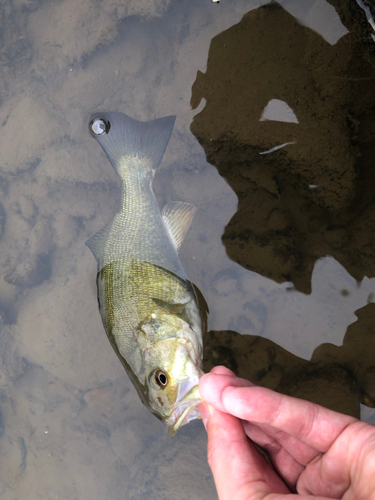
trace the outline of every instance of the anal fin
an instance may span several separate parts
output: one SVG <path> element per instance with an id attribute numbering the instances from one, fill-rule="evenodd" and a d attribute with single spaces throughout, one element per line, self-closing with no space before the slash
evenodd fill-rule
<path id="1" fill-rule="evenodd" d="M 170 202 L 164 206 L 162 213 L 162 217 L 174 243 L 177 250 L 179 250 L 189 228 L 196 211 L 196 208 L 191 204 L 184 202 Z"/>

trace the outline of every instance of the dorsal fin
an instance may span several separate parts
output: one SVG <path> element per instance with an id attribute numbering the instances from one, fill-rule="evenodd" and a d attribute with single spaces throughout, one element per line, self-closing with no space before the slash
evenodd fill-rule
<path id="1" fill-rule="evenodd" d="M 179 250 L 189 228 L 196 211 L 195 207 L 189 203 L 181 202 L 170 202 L 163 207 L 162 216 L 165 223 L 177 250 Z"/>
<path id="2" fill-rule="evenodd" d="M 99 262 L 99 259 L 103 252 L 104 246 L 108 238 L 109 226 L 106 226 L 100 230 L 88 239 L 85 244 L 87 245 L 94 255 L 97 261 Z"/>

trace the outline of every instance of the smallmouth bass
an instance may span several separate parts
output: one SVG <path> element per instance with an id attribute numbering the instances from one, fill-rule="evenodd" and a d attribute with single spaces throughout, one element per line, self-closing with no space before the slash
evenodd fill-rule
<path id="1" fill-rule="evenodd" d="M 89 239 L 87 243 L 98 263 L 97 283 L 99 307 L 104 327 L 110 342 L 132 381 L 142 401 L 154 415 L 167 423 L 170 434 L 174 435 L 181 426 L 200 416 L 196 407 L 201 401 L 198 385 L 203 372 L 202 364 L 203 332 L 206 327 L 207 306 L 199 291 L 188 279 L 178 257 L 178 250 L 190 226 L 196 208 L 185 202 L 170 202 L 160 211 L 151 186 L 154 174 L 162 159 L 173 129 L 175 117 L 171 116 L 147 122 L 137 121 L 122 113 L 107 112 L 94 114 L 90 119 L 89 128 L 91 134 L 100 144 L 122 181 L 122 197 L 120 209 L 113 221 Z"/>

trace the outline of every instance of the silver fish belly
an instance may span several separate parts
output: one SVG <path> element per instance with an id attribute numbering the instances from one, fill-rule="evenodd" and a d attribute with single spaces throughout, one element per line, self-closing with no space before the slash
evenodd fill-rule
<path id="1" fill-rule="evenodd" d="M 97 287 L 100 312 L 108 338 L 144 403 L 158 418 L 166 422 L 172 435 L 184 424 L 200 416 L 196 408 L 201 401 L 198 386 L 203 370 L 202 365 L 203 331 L 206 327 L 207 306 L 198 291 L 188 279 L 178 257 L 178 250 L 190 226 L 195 210 L 191 204 L 180 202 L 167 203 L 161 214 L 152 189 L 153 176 L 160 163 L 170 138 L 175 119 L 171 116 L 147 122 L 137 121 L 122 113 L 109 112 L 94 114 L 90 120 L 89 132 L 100 144 L 122 181 L 122 197 L 120 209 L 110 224 L 91 237 L 87 244 L 94 254 L 98 263 Z"/>

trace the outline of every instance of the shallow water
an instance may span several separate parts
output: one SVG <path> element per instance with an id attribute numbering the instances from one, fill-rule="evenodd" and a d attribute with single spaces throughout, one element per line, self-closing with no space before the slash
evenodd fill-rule
<path id="1" fill-rule="evenodd" d="M 19 0 L 0 3 L 1 34 L 0 45 L 1 156 L 0 351 L 0 498 L 5 499 L 213 499 L 217 497 L 206 459 L 206 434 L 200 421 L 184 426 L 175 437 L 142 404 L 107 339 L 101 323 L 96 300 L 96 262 L 84 242 L 114 217 L 120 199 L 119 182 L 114 171 L 88 131 L 87 120 L 95 110 L 121 111 L 142 121 L 172 114 L 177 116 L 174 132 L 153 186 L 161 206 L 174 199 L 196 204 L 198 211 L 179 255 L 189 277 L 200 288 L 210 308 L 209 331 L 205 339 L 205 369 L 221 362 L 257 383 L 375 422 L 375 304 L 375 184 L 374 115 L 375 45 L 367 18 L 355 2 L 288 0 L 264 9 L 260 1 L 221 0 L 220 4 L 194 0 L 110 0 L 99 2 Z"/>

